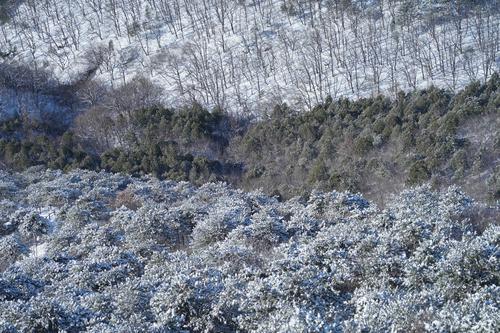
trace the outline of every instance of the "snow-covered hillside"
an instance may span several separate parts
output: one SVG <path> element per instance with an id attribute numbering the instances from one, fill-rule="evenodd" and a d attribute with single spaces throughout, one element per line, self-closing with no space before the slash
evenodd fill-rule
<path id="1" fill-rule="evenodd" d="M 335 98 L 342 96 L 358 97 L 381 93 L 392 94 L 401 89 L 413 89 L 434 84 L 456 90 L 472 80 L 484 80 L 499 67 L 499 14 L 496 0 L 476 2 L 371 0 L 345 1 L 261 0 L 26 0 L 13 11 L 9 22 L 0 26 L 0 54 L 4 62 L 18 61 L 34 67 L 53 70 L 59 78 L 69 81 L 99 64 L 97 76 L 105 82 L 116 86 L 138 75 L 149 77 L 165 87 L 165 102 L 170 105 L 177 105 L 196 100 L 206 106 L 221 106 L 234 112 L 265 110 L 283 100 L 296 107 L 310 107 L 330 95 Z"/>
<path id="2" fill-rule="evenodd" d="M 117 174 L 76 171 L 65 174 L 38 168 L 17 174 L 0 173 L 0 332 L 7 332 L 282 332 L 410 332 L 496 332 L 500 331 L 499 276 L 499 244 L 498 209 L 484 207 L 472 202 L 455 187 L 436 194 L 425 187 L 406 191 L 393 198 L 386 209 L 381 210 L 358 195 L 314 192 L 307 198 L 295 198 L 282 203 L 259 192 L 245 193 L 218 183 L 195 188 L 187 183 L 164 182 L 153 179 L 136 179 Z"/>

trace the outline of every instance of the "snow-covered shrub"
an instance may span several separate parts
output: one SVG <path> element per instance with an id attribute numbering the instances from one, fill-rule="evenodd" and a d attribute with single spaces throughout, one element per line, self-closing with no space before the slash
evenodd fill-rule
<path id="1" fill-rule="evenodd" d="M 4 270 L 7 267 L 18 259 L 26 250 L 25 246 L 16 235 L 11 235 L 0 237 L 0 272 Z"/>
<path id="2" fill-rule="evenodd" d="M 3 198 L 8 198 L 14 195 L 19 190 L 17 181 L 16 180 L 13 176 L 6 172 L 2 170 L 0 170 L 0 197 Z"/>
<path id="3" fill-rule="evenodd" d="M 9 200 L 5 199 L 0 201 L 0 237 L 4 236 L 11 233 L 15 230 L 17 226 L 13 224 L 11 218 L 17 207 L 17 204 Z"/>
<path id="4" fill-rule="evenodd" d="M 18 228 L 19 233 L 23 239 L 27 241 L 31 241 L 47 233 L 49 228 L 47 220 L 35 212 L 31 212 L 20 212 L 25 216 L 22 216 L 22 220 Z"/>
<path id="5" fill-rule="evenodd" d="M 63 174 L 32 170 L 25 174 L 7 175 L 5 179 L 39 191 L 28 199 L 21 185 L 2 203 L 8 212 L 1 218 L 10 222 L 8 232 L 0 240 L 0 328 L 4 331 L 52 330 L 102 332 L 235 332 L 342 332 L 363 331 L 495 332 L 500 329 L 499 290 L 500 229 L 493 214 L 483 223 L 478 223 L 477 209 L 485 207 L 473 202 L 455 187 L 436 193 L 426 186 L 405 191 L 391 199 L 383 211 L 356 194 L 313 192 L 308 199 L 296 198 L 281 203 L 258 192 L 244 193 L 218 183 L 196 188 L 186 183 L 162 182 L 150 179 L 133 179 L 118 175 L 79 171 Z M 66 197 L 63 204 L 55 206 L 51 196 L 56 183 L 65 193 L 65 185 L 80 193 L 77 197 Z M 116 206 L 115 197 L 127 187 L 141 207 Z M 42 244 L 46 251 L 42 257 L 36 254 Z M 39 243 L 31 242 L 38 234 Z"/>
<path id="6" fill-rule="evenodd" d="M 192 246 L 195 248 L 202 248 L 213 243 L 224 240 L 231 230 L 235 229 L 237 226 L 249 223 L 248 215 L 250 211 L 250 207 L 246 204 L 244 200 L 237 195 L 231 196 L 225 191 L 221 191 L 220 185 L 216 188 L 208 188 L 207 184 L 201 188 L 201 195 L 197 196 L 197 200 L 202 200 L 202 206 L 206 202 L 206 211 L 201 211 L 195 219 L 195 225 L 192 234 Z"/>

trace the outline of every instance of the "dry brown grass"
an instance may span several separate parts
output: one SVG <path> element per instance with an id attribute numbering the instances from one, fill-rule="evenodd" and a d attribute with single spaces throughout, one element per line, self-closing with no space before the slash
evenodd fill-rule
<path id="1" fill-rule="evenodd" d="M 141 207 L 142 203 L 135 196 L 135 195 L 131 189 L 127 188 L 118 193 L 111 204 L 113 208 L 118 208 L 123 206 L 127 207 L 127 208 L 135 211 Z"/>

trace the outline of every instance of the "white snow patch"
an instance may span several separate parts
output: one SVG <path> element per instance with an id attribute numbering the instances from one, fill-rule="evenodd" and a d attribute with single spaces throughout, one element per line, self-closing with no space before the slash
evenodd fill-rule
<path id="1" fill-rule="evenodd" d="M 47 242 L 43 242 L 45 243 L 36 244 L 31 247 L 30 248 L 29 258 L 40 258 L 45 256 L 47 251 L 47 246 L 48 246 Z"/>

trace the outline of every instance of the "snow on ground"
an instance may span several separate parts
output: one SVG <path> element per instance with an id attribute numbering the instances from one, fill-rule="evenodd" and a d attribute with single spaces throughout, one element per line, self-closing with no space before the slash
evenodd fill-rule
<path id="1" fill-rule="evenodd" d="M 319 2 L 315 4 L 303 1 L 263 0 L 247 1 L 205 0 L 149 0 L 145 1 L 129 0 L 104 2 L 99 0 L 52 0 L 26 2 L 18 8 L 11 22 L 1 27 L 0 42 L 6 61 L 15 60 L 53 70 L 60 79 L 68 81 L 97 62 L 101 63 L 97 77 L 113 85 L 118 85 L 140 75 L 148 76 L 165 88 L 165 103 L 174 106 L 195 100 L 206 106 L 222 106 L 234 111 L 263 111 L 282 101 L 297 107 L 310 107 L 330 96 L 360 97 L 437 85 L 457 90 L 472 80 L 483 80 L 499 67 L 499 15 L 494 2 L 476 7 L 461 18 L 447 21 L 444 17 L 453 12 L 454 8 L 426 7 L 429 2 L 419 2 L 405 14 L 402 3 L 356 1 L 362 6 L 355 10 L 339 11 L 334 2 Z"/>
<path id="2" fill-rule="evenodd" d="M 41 258 L 45 256 L 47 251 L 47 243 L 45 242 L 43 243 L 33 245 L 30 249 L 29 256 L 29 257 L 34 258 Z"/>

